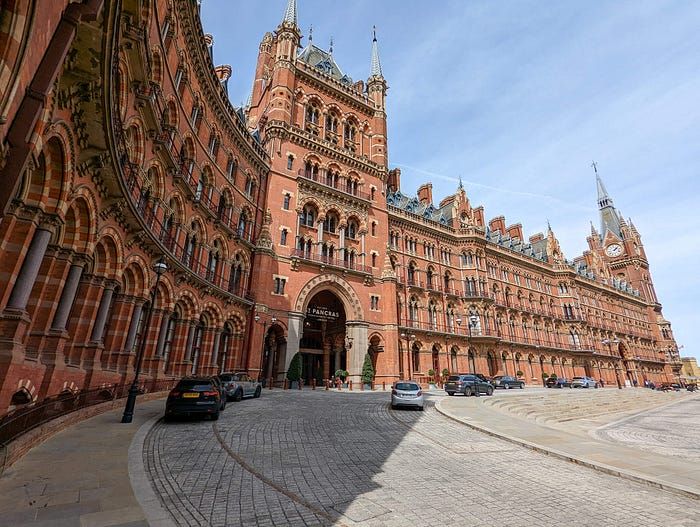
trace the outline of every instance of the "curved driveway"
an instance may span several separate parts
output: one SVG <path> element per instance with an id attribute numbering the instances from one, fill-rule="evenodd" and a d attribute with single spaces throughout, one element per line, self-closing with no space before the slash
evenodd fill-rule
<path id="1" fill-rule="evenodd" d="M 229 405 L 218 422 L 196 421 L 167 424 L 159 422 L 150 432 L 144 445 L 144 462 L 153 487 L 178 525 L 246 526 L 297 525 L 438 526 L 549 525 L 700 525 L 700 508 L 698 501 L 607 475 L 519 447 L 465 427 L 438 414 L 431 405 L 425 412 L 389 410 L 387 393 L 265 392 L 262 398 Z"/>

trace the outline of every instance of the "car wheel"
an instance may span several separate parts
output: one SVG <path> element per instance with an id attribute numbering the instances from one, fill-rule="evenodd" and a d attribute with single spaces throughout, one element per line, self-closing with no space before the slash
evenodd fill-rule
<path id="1" fill-rule="evenodd" d="M 519 387 L 520 389 L 524 389 L 524 383 L 520 383 Z"/>
<path id="2" fill-rule="evenodd" d="M 424 406 L 420 406 L 419 409 L 420 411 L 424 411 Z"/>
<path id="3" fill-rule="evenodd" d="M 486 393 L 488 396 L 492 396 L 494 391 L 495 390 L 491 387 L 489 387 L 486 392 Z"/>
<path id="4" fill-rule="evenodd" d="M 448 394 L 448 396 L 454 396 L 454 392 L 447 392 Z"/>
<path id="5" fill-rule="evenodd" d="M 470 387 L 469 389 L 468 387 L 464 389 L 464 395 L 467 397 L 472 395 L 472 391 Z"/>
<path id="6" fill-rule="evenodd" d="M 505 390 L 510 389 L 510 385 L 509 384 L 505 384 L 504 387 Z"/>
<path id="7" fill-rule="evenodd" d="M 172 422 L 173 419 L 171 415 L 165 414 L 163 417 L 163 422 L 166 423 Z"/>
<path id="8" fill-rule="evenodd" d="M 254 398 L 259 398 L 261 395 L 261 388 L 259 385 L 256 389 L 254 396 Z"/>
<path id="9" fill-rule="evenodd" d="M 242 390 L 238 390 L 234 393 L 233 400 L 237 402 L 238 402 L 242 400 L 243 394 Z"/>
<path id="10" fill-rule="evenodd" d="M 390 406 L 392 407 L 390 408 L 394 410 L 396 409 L 396 405 L 392 404 Z"/>
<path id="11" fill-rule="evenodd" d="M 215 421 L 219 419 L 220 413 L 218 410 L 217 412 L 211 415 L 211 419 Z"/>

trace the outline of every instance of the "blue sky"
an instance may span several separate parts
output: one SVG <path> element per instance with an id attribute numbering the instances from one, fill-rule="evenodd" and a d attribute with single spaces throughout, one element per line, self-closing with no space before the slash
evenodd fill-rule
<path id="1" fill-rule="evenodd" d="M 424 181 L 432 181 L 435 201 L 454 191 L 461 175 L 473 206 L 483 204 L 487 218 L 505 214 L 507 223 L 522 223 L 526 236 L 544 230 L 548 218 L 569 260 L 584 251 L 591 220 L 598 226 L 595 180 L 590 161 L 595 160 L 614 203 L 638 227 L 648 255 L 657 292 L 684 356 L 700 356 L 691 332 L 700 322 L 694 301 L 700 290 L 700 276 L 697 272 L 700 169 L 700 3 L 689 1 L 536 2 L 522 1 L 320 0 L 298 0 L 299 24 L 305 37 L 312 24 L 314 44 L 327 48 L 332 36 L 336 62 L 353 79 L 366 79 L 369 73 L 372 26 L 376 24 L 383 70 L 390 87 L 387 101 L 390 166 L 402 168 L 402 190 L 413 193 Z M 228 90 L 234 105 L 245 101 L 250 91 L 259 42 L 266 31 L 273 31 L 281 19 L 287 0 L 248 2 L 236 0 L 203 0 L 202 13 L 205 31 L 214 34 L 214 62 L 234 67 Z"/>

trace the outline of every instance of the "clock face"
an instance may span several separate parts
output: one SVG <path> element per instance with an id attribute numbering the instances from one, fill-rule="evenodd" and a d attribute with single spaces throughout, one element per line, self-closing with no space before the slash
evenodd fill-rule
<path id="1" fill-rule="evenodd" d="M 605 250 L 605 252 L 608 256 L 613 257 L 620 256 L 618 255 L 622 254 L 622 249 L 621 245 L 612 243 L 614 244 L 612 244 L 608 245 Z"/>

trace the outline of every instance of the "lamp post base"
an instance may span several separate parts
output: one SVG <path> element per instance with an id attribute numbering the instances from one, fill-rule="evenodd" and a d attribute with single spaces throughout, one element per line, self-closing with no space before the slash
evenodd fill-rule
<path id="1" fill-rule="evenodd" d="M 138 394 L 138 389 L 134 382 L 131 386 L 129 390 L 125 407 L 121 421 L 121 423 L 131 423 L 133 418 L 134 408 L 135 408 L 136 398 Z"/>

